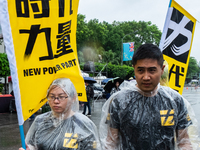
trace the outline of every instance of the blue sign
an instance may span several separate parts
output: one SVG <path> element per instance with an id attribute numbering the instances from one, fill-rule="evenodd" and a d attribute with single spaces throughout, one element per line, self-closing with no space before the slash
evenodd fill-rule
<path id="1" fill-rule="evenodd" d="M 127 61 L 132 60 L 132 57 L 134 53 L 134 42 L 129 42 L 131 43 L 123 43 L 123 61 Z"/>

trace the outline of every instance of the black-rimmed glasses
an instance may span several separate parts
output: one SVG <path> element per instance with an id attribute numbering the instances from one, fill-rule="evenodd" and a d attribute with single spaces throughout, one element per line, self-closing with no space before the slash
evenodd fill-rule
<path id="1" fill-rule="evenodd" d="M 57 96 L 59 97 L 52 96 L 48 96 L 47 99 L 49 101 L 54 101 L 56 99 L 60 101 L 62 101 L 66 99 L 67 98 L 69 97 L 67 96 L 68 97 L 64 96 Z"/>

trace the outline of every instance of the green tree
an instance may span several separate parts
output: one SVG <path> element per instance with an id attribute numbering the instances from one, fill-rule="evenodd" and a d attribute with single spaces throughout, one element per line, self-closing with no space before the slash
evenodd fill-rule
<path id="1" fill-rule="evenodd" d="M 129 79 L 129 78 L 134 76 L 134 69 L 135 68 L 124 65 L 123 66 L 119 65 L 114 65 L 110 63 L 108 63 L 106 67 L 107 68 L 104 68 L 103 72 L 106 71 L 107 71 L 107 75 L 108 79 L 110 76 L 110 78 L 119 77 L 123 79 Z M 96 68 L 95 68 L 97 72 L 101 70 L 104 66 L 106 64 L 102 63 L 95 63 Z"/>
<path id="2" fill-rule="evenodd" d="M 85 15 L 79 14 L 77 16 L 77 26 L 76 35 L 77 45 L 77 49 L 78 51 L 81 50 L 81 47 L 84 46 L 84 43 L 90 41 L 87 39 L 89 39 L 91 32 L 88 27 L 87 24 L 87 22 L 85 20 Z"/>
<path id="3" fill-rule="evenodd" d="M 116 65 L 119 65 L 121 63 L 119 62 L 120 58 L 117 56 L 118 55 L 111 50 L 107 51 L 105 51 L 102 56 L 103 60 L 102 58 L 103 63 L 109 63 L 109 62 Z"/>
<path id="4" fill-rule="evenodd" d="M 108 32 L 109 32 L 107 28 L 107 25 L 104 23 L 99 22 L 98 19 L 92 19 L 94 20 L 90 20 L 88 23 L 88 28 L 90 29 L 91 33 L 90 37 L 89 38 L 89 39 L 92 45 L 93 44 L 95 43 L 98 47 L 104 45 L 106 43 L 107 39 Z"/>
<path id="5" fill-rule="evenodd" d="M 103 23 L 106 24 L 109 31 L 107 36 L 107 40 L 105 44 L 103 45 L 105 50 L 111 50 L 116 53 L 118 54 L 121 50 L 122 39 L 123 35 L 123 31 L 121 27 L 120 26 L 120 22 L 117 22 L 115 21 L 111 24 L 109 24 L 105 22 Z"/>
<path id="6" fill-rule="evenodd" d="M 5 85 L 1 84 L 0 85 L 0 95 L 3 89 L 3 86 Z"/>
<path id="7" fill-rule="evenodd" d="M 89 20 L 88 24 L 85 20 L 85 16 L 80 14 L 78 14 L 77 21 L 77 50 L 83 52 L 83 56 L 85 61 L 92 58 L 93 60 L 98 62 L 99 60 L 99 55 L 106 58 L 103 58 L 103 62 L 107 62 L 109 60 L 106 52 L 111 50 L 114 54 L 115 59 L 111 59 L 111 62 L 115 64 L 120 64 L 121 60 L 122 40 L 123 38 L 123 43 L 128 42 L 135 42 L 135 49 L 137 49 L 141 44 L 146 43 L 153 43 L 157 45 L 159 44 L 161 36 L 161 32 L 156 25 L 154 25 L 149 21 L 150 22 L 141 21 L 137 22 L 133 20 L 134 21 L 126 21 L 122 22 L 114 21 L 111 25 L 107 22 L 103 21 L 104 22 L 99 22 L 97 18 L 90 20 Z M 123 62 L 127 65 L 131 66 L 131 62 L 130 61 L 128 62 Z M 83 50 L 89 48 L 93 50 L 88 53 L 85 53 L 89 51 L 87 50 Z M 112 52 L 109 52 L 109 58 L 111 53 Z M 87 58 L 85 60 L 85 57 L 89 57 Z M 86 54 L 87 56 L 84 55 Z"/>
<path id="8" fill-rule="evenodd" d="M 6 77 L 10 75 L 10 71 L 9 64 L 7 57 L 8 56 L 4 53 L 0 53 L 0 77 Z"/>
<path id="9" fill-rule="evenodd" d="M 128 42 L 135 42 L 135 49 L 137 49 L 141 44 L 146 43 L 153 43 L 157 45 L 159 44 L 161 36 L 161 32 L 156 25 L 152 25 L 152 24 L 149 20 L 149 22 L 140 21 L 138 22 L 134 21 L 122 22 L 118 22 L 114 21 L 112 25 L 112 27 L 109 25 L 107 25 L 109 29 L 108 37 L 109 37 L 106 44 L 104 48 L 107 49 L 111 49 L 115 52 L 117 51 L 121 51 L 122 41 L 123 38 L 123 43 Z"/>
<path id="10" fill-rule="evenodd" d="M 0 53 L 0 77 L 3 77 L 4 78 L 10 75 L 9 63 L 7 57 L 8 56 L 4 53 Z M 4 85 L 0 85 L 0 92 L 2 92 L 3 86 Z"/>
<path id="11" fill-rule="evenodd" d="M 87 24 L 87 21 L 85 21 L 85 16 L 80 14 L 78 14 L 77 21 L 77 30 L 76 34 L 77 38 L 77 47 L 78 53 L 80 50 L 83 54 L 83 58 L 85 58 L 78 61 L 88 61 L 90 60 L 95 61 L 99 61 L 99 55 L 101 55 L 102 56 L 104 51 L 105 51 L 103 47 L 102 46 L 103 44 L 101 43 L 105 43 L 106 39 L 107 29 L 106 25 L 103 24 L 98 22 L 98 19 L 96 19 L 90 20 Z M 81 56 L 80 53 L 79 56 Z"/>
<path id="12" fill-rule="evenodd" d="M 187 75 L 185 76 L 192 78 L 191 76 L 192 74 L 196 74 L 199 73 L 199 69 L 197 61 L 194 57 L 190 57 L 189 62 L 187 73 Z"/>

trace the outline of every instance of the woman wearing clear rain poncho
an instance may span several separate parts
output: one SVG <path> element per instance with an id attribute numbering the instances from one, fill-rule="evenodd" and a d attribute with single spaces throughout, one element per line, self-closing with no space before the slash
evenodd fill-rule
<path id="1" fill-rule="evenodd" d="M 75 88 L 72 82 L 67 78 L 60 78 L 53 81 L 49 88 L 47 92 L 47 98 L 52 111 L 42 114 L 36 117 L 29 130 L 26 136 L 25 142 L 27 146 L 27 150 L 85 150 L 101 150 L 96 127 L 92 121 L 87 117 L 78 112 L 79 108 L 77 93 Z"/>
<path id="2" fill-rule="evenodd" d="M 197 129 L 197 122 L 195 118 L 194 112 L 188 109 L 189 103 L 177 92 L 166 86 L 162 86 L 159 84 L 162 73 L 163 74 L 164 70 L 162 53 L 158 47 L 152 44 L 145 44 L 140 46 L 134 54 L 132 62 L 135 70 L 135 74 L 137 83 L 131 82 L 125 82 L 120 85 L 121 91 L 114 94 L 107 100 L 102 109 L 102 113 L 99 130 L 102 147 L 103 150 L 173 150 L 177 149 L 184 150 L 196 150 L 199 146 L 199 141 L 198 132 L 190 132 L 190 127 L 196 129 Z"/>

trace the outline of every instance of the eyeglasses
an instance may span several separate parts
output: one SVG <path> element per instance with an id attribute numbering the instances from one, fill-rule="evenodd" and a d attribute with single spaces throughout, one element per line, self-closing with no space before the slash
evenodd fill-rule
<path id="1" fill-rule="evenodd" d="M 57 96 L 59 97 L 52 96 L 48 96 L 47 99 L 49 101 L 54 101 L 56 99 L 60 101 L 62 101 L 66 99 L 67 98 L 69 97 L 67 96 L 68 97 L 64 96 Z"/>

